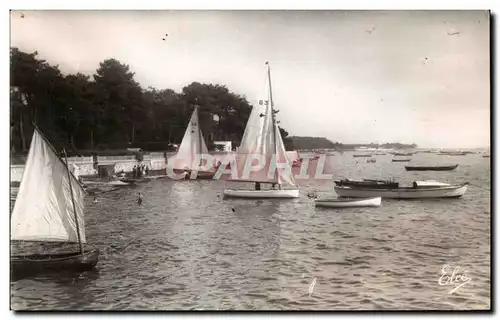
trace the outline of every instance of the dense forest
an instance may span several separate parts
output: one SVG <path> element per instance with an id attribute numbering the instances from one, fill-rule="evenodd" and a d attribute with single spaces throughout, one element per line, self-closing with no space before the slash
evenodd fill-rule
<path id="1" fill-rule="evenodd" d="M 337 142 L 333 142 L 325 138 L 321 137 L 311 137 L 291 136 L 290 138 L 292 141 L 294 147 L 299 150 L 308 149 L 310 150 L 315 149 L 324 149 L 347 150 L 353 150 L 360 147 L 375 148 L 398 149 L 404 149 L 415 148 L 418 146 L 415 144 L 389 143 L 379 144 L 375 143 L 363 144 L 345 144 Z"/>
<path id="2" fill-rule="evenodd" d="M 16 48 L 10 48 L 11 153 L 22 154 L 27 152 L 35 123 L 58 151 L 64 147 L 71 153 L 81 154 L 112 149 L 139 148 L 150 151 L 159 150 L 167 150 L 168 143 L 180 143 L 195 104 L 199 106 L 200 125 L 209 149 L 214 149 L 213 141 L 230 140 L 234 146 L 239 145 L 252 107 L 244 96 L 231 92 L 225 85 L 194 82 L 184 87 L 180 93 L 170 89 L 143 88 L 134 79 L 134 74 L 129 66 L 114 59 L 105 59 L 91 77 L 80 73 L 63 75 L 57 65 L 52 65 L 39 57 L 38 52 L 29 53 L 23 52 Z M 287 150 L 293 147 L 285 129 L 280 128 Z"/>

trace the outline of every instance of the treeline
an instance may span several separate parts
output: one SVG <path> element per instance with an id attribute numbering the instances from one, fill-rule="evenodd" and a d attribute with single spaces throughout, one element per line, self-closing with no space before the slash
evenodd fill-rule
<path id="1" fill-rule="evenodd" d="M 415 144 L 389 143 L 380 144 L 376 143 L 362 144 L 345 144 L 337 142 L 332 142 L 326 138 L 320 137 L 311 137 L 291 136 L 290 138 L 292 141 L 295 148 L 300 150 L 303 149 L 324 149 L 347 150 L 352 150 L 363 147 L 369 148 L 400 149 L 404 149 L 415 148 L 418 146 Z"/>
<path id="2" fill-rule="evenodd" d="M 289 137 L 292 140 L 294 148 L 299 150 L 310 149 L 335 149 L 339 148 L 339 144 L 336 144 L 329 140 L 325 138 L 321 137 L 312 137 L 294 136 Z"/>
<path id="3" fill-rule="evenodd" d="M 29 53 L 23 52 L 16 48 L 11 48 L 10 54 L 11 142 L 11 150 L 14 154 L 27 152 L 33 131 L 33 123 L 40 128 L 58 151 L 64 147 L 74 154 L 80 150 L 96 150 L 134 148 L 140 148 L 151 151 L 158 150 L 166 150 L 169 143 L 180 143 L 195 105 L 199 105 L 200 126 L 210 150 L 214 148 L 213 141 L 232 141 L 234 147 L 239 145 L 252 107 L 244 96 L 232 92 L 224 85 L 193 82 L 185 87 L 179 92 L 169 89 L 143 88 L 134 79 L 134 74 L 129 66 L 114 59 L 105 59 L 91 77 L 80 73 L 63 75 L 57 65 L 52 65 L 38 56 L 38 52 Z M 287 132 L 280 128 L 287 149 L 293 148 Z"/>

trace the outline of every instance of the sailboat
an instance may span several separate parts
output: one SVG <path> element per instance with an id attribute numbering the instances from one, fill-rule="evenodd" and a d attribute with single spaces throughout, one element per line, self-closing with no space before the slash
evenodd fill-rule
<path id="1" fill-rule="evenodd" d="M 252 198 L 295 198 L 299 197 L 299 192 L 292 174 L 291 167 L 275 117 L 276 111 L 274 107 L 272 92 L 270 67 L 268 62 L 266 62 L 266 76 L 265 99 L 261 99 L 252 109 L 242 140 L 236 155 L 236 171 L 238 171 L 237 177 L 232 177 L 230 181 L 251 182 L 256 182 L 255 190 L 246 190 L 224 189 L 222 194 L 227 197 Z M 254 155 L 260 155 L 265 161 L 265 166 L 260 170 L 252 172 L 245 171 L 246 160 L 251 162 Z M 267 190 L 260 190 L 260 184 L 271 184 L 273 187 Z M 291 189 L 283 189 L 284 184 L 290 185 Z M 279 164 L 280 169 L 276 169 Z"/>
<path id="2" fill-rule="evenodd" d="M 184 174 L 186 179 L 212 179 L 216 172 L 215 168 L 212 168 L 207 171 L 202 170 L 203 161 L 201 158 L 198 166 L 194 165 L 196 158 L 204 154 L 208 154 L 208 150 L 201 131 L 198 113 L 199 106 L 196 106 L 193 112 L 177 153 L 172 159 L 172 161 L 168 161 L 175 174 Z"/>
<path id="3" fill-rule="evenodd" d="M 99 249 L 95 247 L 89 248 L 83 248 L 86 241 L 84 218 L 84 199 L 85 193 L 78 181 L 68 168 L 66 156 L 66 163 L 60 158 L 46 139 L 39 130 L 35 127 L 23 176 L 11 216 L 11 241 L 40 242 L 66 242 L 79 244 L 79 250 L 75 252 L 44 254 L 11 255 L 11 270 L 14 275 L 27 274 L 49 271 L 84 271 L 92 269 L 98 263 Z"/>

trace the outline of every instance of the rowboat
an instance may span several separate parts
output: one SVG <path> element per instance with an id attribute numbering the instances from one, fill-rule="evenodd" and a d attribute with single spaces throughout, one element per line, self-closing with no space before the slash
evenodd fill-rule
<path id="1" fill-rule="evenodd" d="M 392 159 L 392 162 L 409 162 L 412 160 L 410 159 Z"/>
<path id="2" fill-rule="evenodd" d="M 338 208 L 357 207 L 376 207 L 380 206 L 381 202 L 381 197 L 373 197 L 375 198 L 370 198 L 344 199 L 340 198 L 336 199 L 319 199 L 315 200 L 315 206 L 320 207 Z"/>
<path id="3" fill-rule="evenodd" d="M 456 169 L 458 166 L 458 164 L 454 165 L 446 166 L 405 166 L 405 169 L 408 171 L 450 171 Z"/>
<path id="4" fill-rule="evenodd" d="M 437 185 L 437 183 L 419 184 L 414 183 L 414 187 L 402 187 L 387 189 L 365 187 L 367 188 L 355 188 L 343 186 L 335 186 L 334 189 L 337 194 L 341 197 L 354 197 L 358 198 L 377 197 L 399 199 L 439 198 L 457 198 L 463 196 L 466 192 L 468 183 L 464 183 L 460 185 L 449 185 L 447 184 Z"/>

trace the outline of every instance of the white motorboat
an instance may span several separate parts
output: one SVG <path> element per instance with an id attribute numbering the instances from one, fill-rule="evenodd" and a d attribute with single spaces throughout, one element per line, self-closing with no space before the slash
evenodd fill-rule
<path id="1" fill-rule="evenodd" d="M 354 188 L 342 186 L 335 186 L 334 189 L 339 197 L 351 197 L 360 198 L 377 197 L 399 199 L 439 198 L 457 198 L 463 196 L 467 190 L 468 182 L 460 185 L 446 185 L 442 186 L 438 185 L 432 185 L 428 184 L 424 186 L 419 186 L 415 183 L 413 187 L 403 187 L 388 189 L 384 189 L 380 188 L 376 189 L 370 188 L 360 188 L 358 187 Z"/>
<path id="2" fill-rule="evenodd" d="M 353 207 L 377 207 L 381 205 L 381 197 L 376 197 L 372 198 L 368 198 L 346 199 L 341 198 L 335 199 L 319 199 L 315 200 L 315 205 L 318 207 L 342 208 Z"/>

